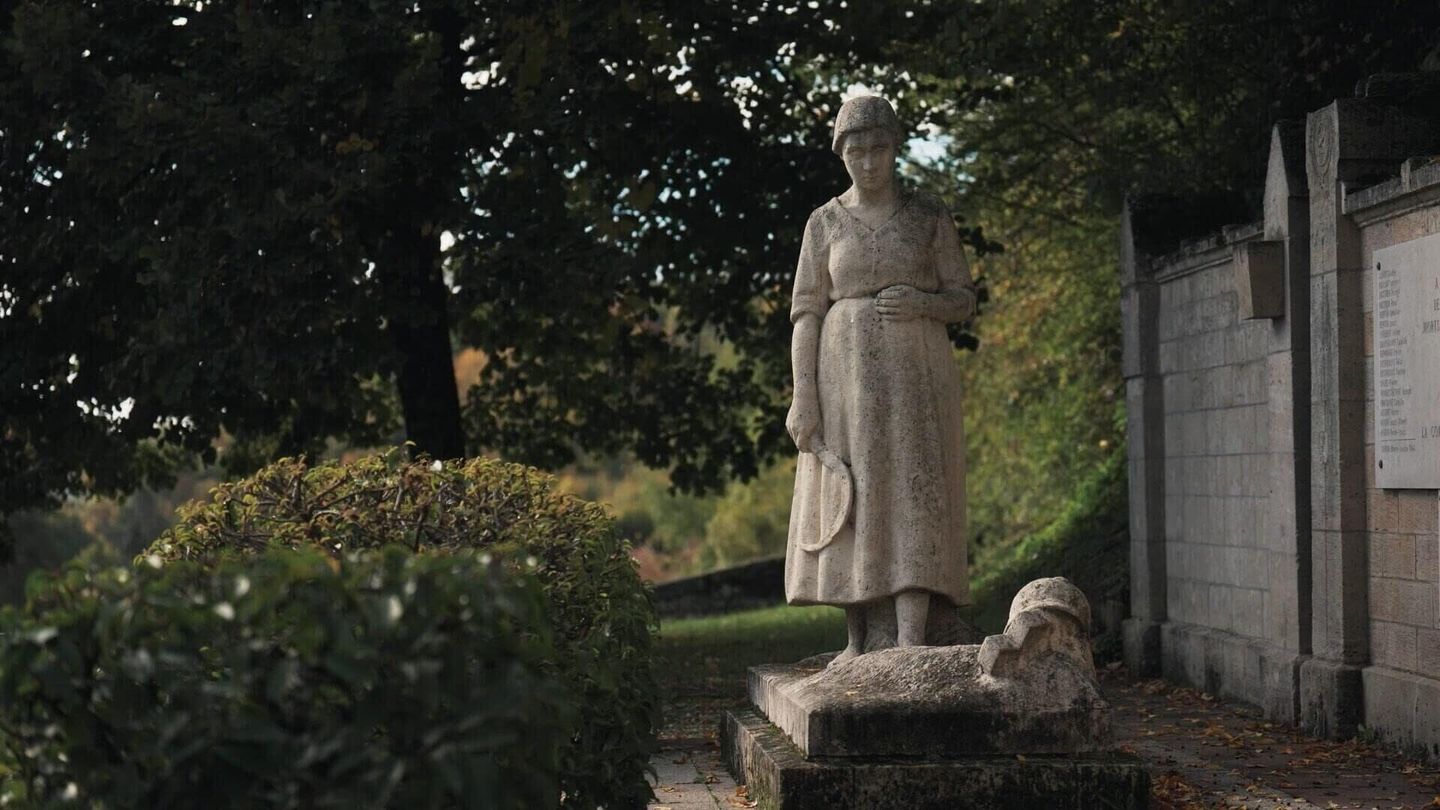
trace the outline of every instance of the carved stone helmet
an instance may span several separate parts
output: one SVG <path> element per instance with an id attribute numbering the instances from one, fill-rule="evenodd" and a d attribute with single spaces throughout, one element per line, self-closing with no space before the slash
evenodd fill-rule
<path id="1" fill-rule="evenodd" d="M 1011 621 L 1025 612 L 1038 609 L 1046 609 L 1060 612 L 1074 618 L 1082 631 L 1088 631 L 1091 625 L 1091 613 L 1088 601 L 1081 590 L 1064 577 L 1052 577 L 1034 580 L 1022 588 L 1013 599 L 1009 614 Z"/>
<path id="2" fill-rule="evenodd" d="M 837 114 L 832 142 L 832 150 L 838 155 L 842 153 L 845 136 L 853 132 L 872 129 L 888 130 L 894 134 L 898 145 L 904 141 L 905 132 L 891 104 L 881 96 L 857 96 L 844 103 Z"/>

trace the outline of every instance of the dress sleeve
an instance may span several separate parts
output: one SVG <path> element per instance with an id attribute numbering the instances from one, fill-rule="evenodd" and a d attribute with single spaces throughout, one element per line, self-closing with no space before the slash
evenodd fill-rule
<path id="1" fill-rule="evenodd" d="M 794 284 L 790 317 L 792 324 L 803 315 L 811 312 L 823 319 L 830 305 L 831 280 L 828 265 L 829 244 L 821 222 L 821 215 L 818 209 L 810 216 L 805 228 Z"/>
<path id="2" fill-rule="evenodd" d="M 951 216 L 946 212 L 942 212 L 937 218 L 933 254 L 941 293 L 962 293 L 968 296 L 969 302 L 967 317 L 974 313 L 977 299 L 973 280 Z"/>

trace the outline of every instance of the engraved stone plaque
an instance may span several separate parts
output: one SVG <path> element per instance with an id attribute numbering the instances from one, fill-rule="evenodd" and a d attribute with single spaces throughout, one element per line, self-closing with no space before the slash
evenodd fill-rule
<path id="1" fill-rule="evenodd" d="M 1380 249 L 1374 252 L 1373 374 L 1376 481 L 1379 488 L 1440 489 L 1440 233 Z"/>

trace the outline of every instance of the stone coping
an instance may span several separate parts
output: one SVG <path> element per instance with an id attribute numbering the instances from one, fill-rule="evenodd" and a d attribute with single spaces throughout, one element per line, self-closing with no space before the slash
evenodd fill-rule
<path id="1" fill-rule="evenodd" d="M 1362 227 L 1424 207 L 1431 207 L 1440 202 L 1440 155 L 1409 158 L 1402 164 L 1399 176 L 1374 185 L 1347 192 L 1344 198 L 1344 213 L 1353 217 Z"/>
<path id="2" fill-rule="evenodd" d="M 1261 238 L 1264 230 L 1263 221 L 1229 226 L 1207 236 L 1182 242 L 1180 248 L 1170 253 L 1150 259 L 1153 278 L 1159 281 L 1168 281 L 1231 261 L 1233 245 Z"/>

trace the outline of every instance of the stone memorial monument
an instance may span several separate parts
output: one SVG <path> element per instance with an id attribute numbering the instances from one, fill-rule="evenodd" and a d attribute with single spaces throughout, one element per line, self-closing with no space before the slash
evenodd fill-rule
<path id="1" fill-rule="evenodd" d="M 894 166 L 905 134 L 890 103 L 870 95 L 846 101 L 837 115 L 832 146 L 852 179 L 852 187 L 815 210 L 806 224 L 792 302 L 794 397 L 786 425 L 799 451 L 784 583 L 790 604 L 832 604 L 845 609 L 848 638 L 844 651 L 793 663 L 751 668 L 748 685 L 752 708 L 728 713 L 722 731 L 727 761 L 762 808 L 1143 807 L 1149 780 L 1135 758 L 1109 752 L 1109 707 L 1099 692 L 1088 643 L 1091 611 L 1083 594 L 1064 578 L 1037 579 L 1016 594 L 1004 633 L 983 639 L 959 614 L 967 599 L 964 444 L 960 381 L 946 325 L 971 317 L 976 293 L 949 213 L 936 197 L 901 189 Z"/>

